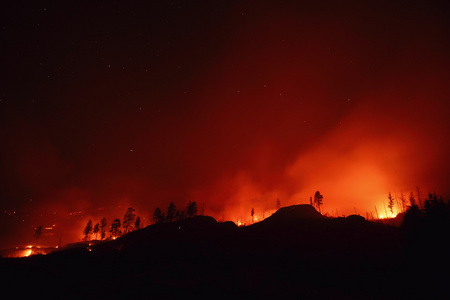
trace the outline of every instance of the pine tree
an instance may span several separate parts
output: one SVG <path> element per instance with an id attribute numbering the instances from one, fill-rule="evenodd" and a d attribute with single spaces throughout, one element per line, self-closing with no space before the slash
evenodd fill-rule
<path id="1" fill-rule="evenodd" d="M 168 208 L 166 218 L 168 221 L 172 221 L 175 217 L 176 211 L 176 207 L 174 203 L 172 202 L 171 202 Z"/>
<path id="2" fill-rule="evenodd" d="M 141 229 L 140 228 L 141 224 L 141 220 L 140 216 L 137 216 L 136 219 L 134 226 L 135 230 Z"/>
<path id="3" fill-rule="evenodd" d="M 96 223 L 93 229 L 93 233 L 95 234 L 95 238 L 97 241 L 98 237 L 98 232 L 100 231 L 99 224 L 100 223 Z"/>
<path id="4" fill-rule="evenodd" d="M 391 213 L 391 215 L 393 214 L 394 202 L 394 198 L 389 191 L 388 198 L 389 202 L 388 203 L 388 207 Z"/>
<path id="5" fill-rule="evenodd" d="M 254 209 L 253 207 L 251 210 L 251 212 L 252 224 L 254 221 L 254 212 L 255 214 Z"/>
<path id="6" fill-rule="evenodd" d="M 92 232 L 93 228 L 92 224 L 92 220 L 90 218 L 84 230 L 83 231 L 84 237 L 85 235 L 85 240 L 88 241 L 90 237 L 90 235 Z"/>
<path id="7" fill-rule="evenodd" d="M 121 225 L 121 223 L 120 219 L 115 219 L 111 225 L 110 227 L 110 231 L 114 238 L 114 240 L 117 236 L 119 232 L 119 229 Z"/>
<path id="8" fill-rule="evenodd" d="M 404 212 L 406 211 L 406 200 L 404 195 L 403 192 L 400 192 L 400 199 L 401 207 L 401 211 Z"/>
<path id="9" fill-rule="evenodd" d="M 416 206 L 416 204 L 413 192 L 410 192 L 410 193 L 409 199 L 410 203 L 411 208 L 412 206 Z"/>
<path id="10" fill-rule="evenodd" d="M 153 215 L 153 219 L 156 223 L 160 223 L 164 222 L 165 218 L 163 213 L 159 207 L 156 207 L 156 208 Z"/>
<path id="11" fill-rule="evenodd" d="M 41 225 L 35 228 L 34 237 L 36 239 L 36 243 L 37 245 L 37 240 L 41 238 L 42 234 L 43 226 Z"/>
<path id="12" fill-rule="evenodd" d="M 192 217 L 196 215 L 198 210 L 196 201 L 189 201 L 187 208 L 187 213 L 188 217 Z"/>
<path id="13" fill-rule="evenodd" d="M 100 237 L 102 241 L 106 236 L 105 228 L 107 225 L 106 219 L 107 218 L 103 217 L 100 222 L 100 226 L 99 224 L 100 230 Z"/>
<path id="14" fill-rule="evenodd" d="M 175 214 L 175 219 L 177 220 L 181 220 L 181 214 L 179 210 L 177 210 Z"/>
<path id="15" fill-rule="evenodd" d="M 122 227 L 124 228 L 124 232 L 125 234 L 133 230 L 133 226 L 135 221 L 136 216 L 135 212 L 134 214 L 135 209 L 131 207 L 129 207 L 126 212 L 124 216 L 123 221 Z"/>
<path id="16" fill-rule="evenodd" d="M 318 209 L 319 211 L 319 213 L 321 213 L 321 209 L 320 207 L 323 203 L 322 204 L 323 200 L 323 195 L 321 195 L 319 191 L 316 191 L 315 195 L 314 196 L 314 203 Z"/>

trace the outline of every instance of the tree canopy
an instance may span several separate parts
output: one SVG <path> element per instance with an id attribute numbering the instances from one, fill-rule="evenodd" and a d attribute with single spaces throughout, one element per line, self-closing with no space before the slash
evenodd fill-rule
<path id="1" fill-rule="evenodd" d="M 175 217 L 176 211 L 176 207 L 174 203 L 172 202 L 171 202 L 168 207 L 166 218 L 168 221 L 172 221 Z"/>
<path id="2" fill-rule="evenodd" d="M 126 212 L 123 219 L 123 224 L 124 232 L 125 234 L 133 230 L 134 223 L 135 223 L 136 216 L 135 212 L 134 214 L 135 209 L 131 207 L 129 207 Z"/>
<path id="3" fill-rule="evenodd" d="M 316 191 L 314 197 L 314 203 L 320 213 L 321 213 L 321 208 L 320 208 L 323 203 L 323 196 L 324 195 L 320 194 L 320 191 Z"/>
<path id="4" fill-rule="evenodd" d="M 196 215 L 197 215 L 198 209 L 196 201 L 189 201 L 187 208 L 187 213 L 188 217 L 192 217 Z"/>

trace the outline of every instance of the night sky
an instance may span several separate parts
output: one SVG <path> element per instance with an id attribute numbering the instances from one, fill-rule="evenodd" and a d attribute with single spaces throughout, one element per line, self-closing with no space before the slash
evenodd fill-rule
<path id="1" fill-rule="evenodd" d="M 82 228 L 89 218 L 121 218 L 128 206 L 133 206 L 149 225 L 156 205 L 165 209 L 172 200 L 180 209 L 194 199 L 207 215 L 226 220 L 249 219 L 251 207 L 259 217 L 274 210 L 277 197 L 283 205 L 307 203 L 317 189 L 324 195 L 324 212 L 364 215 L 386 204 L 388 192 L 408 194 L 419 186 L 424 198 L 429 191 L 449 197 L 450 27 L 450 12 L 442 1 L 51 1 L 22 4 L 17 1 L 3 1 L 0 5 L 0 247 L 32 242 L 35 225 L 55 226 L 54 240 L 62 239 L 64 244 L 81 238 Z"/>

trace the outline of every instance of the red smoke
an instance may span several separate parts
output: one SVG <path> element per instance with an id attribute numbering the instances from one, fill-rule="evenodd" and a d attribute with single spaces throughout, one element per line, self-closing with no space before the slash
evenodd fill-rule
<path id="1" fill-rule="evenodd" d="M 203 140 L 196 139 L 206 148 L 222 146 L 224 152 L 233 156 L 233 160 L 203 158 L 206 162 L 194 160 L 199 169 L 217 167 L 220 171 L 213 174 L 218 178 L 212 185 L 194 190 L 191 197 L 207 202 L 208 211 L 220 218 L 222 214 L 233 220 L 242 216 L 249 220 L 252 206 L 260 212 L 274 209 L 277 197 L 281 199 L 283 205 L 309 202 L 309 198 L 318 189 L 324 194 L 324 210 L 331 214 L 337 211 L 341 214 L 373 212 L 376 205 L 381 211 L 390 191 L 398 197 L 400 192 L 409 193 L 419 186 L 423 192 L 436 191 L 448 195 L 448 111 L 449 80 L 447 47 L 437 23 L 425 25 L 407 16 L 399 16 L 397 25 L 382 33 L 372 28 L 363 28 L 369 24 L 356 17 L 343 20 L 339 15 L 320 17 L 300 21 L 288 13 L 268 20 L 266 15 L 255 15 L 237 33 L 216 69 L 222 71 L 206 82 L 204 99 L 214 99 L 213 106 L 204 114 L 206 130 L 218 134 Z M 186 161 L 202 150 L 196 147 L 194 152 L 187 152 Z M 375 12 L 369 13 L 371 18 L 382 17 Z M 218 90 L 225 90 L 229 94 L 218 94 Z M 223 155 L 220 150 L 211 153 Z"/>
<path id="2" fill-rule="evenodd" d="M 241 5 L 223 13 L 212 29 L 181 38 L 177 49 L 150 62 L 135 59 L 130 67 L 102 77 L 96 73 L 88 74 L 78 86 L 72 80 L 61 88 L 68 105 L 57 118 L 33 122 L 15 115 L 2 122 L 8 125 L 2 135 L 11 142 L 2 154 L 9 159 L 4 165 L 17 176 L 10 197 L 20 190 L 21 199 L 33 198 L 32 205 L 26 201 L 27 213 L 34 218 L 27 227 L 29 237 L 33 236 L 31 226 L 49 221 L 40 212 L 51 215 L 55 212 L 66 242 L 81 238 L 83 228 L 90 217 L 96 224 L 104 215 L 110 224 L 114 218 L 122 218 L 127 207 L 133 206 L 149 225 L 156 205 L 165 210 L 172 200 L 179 209 L 194 199 L 199 205 L 199 210 L 218 219 L 249 222 L 252 207 L 259 219 L 273 212 L 278 197 L 283 205 L 307 203 L 318 189 L 323 195 L 323 212 L 343 214 L 374 212 L 375 205 L 383 212 L 388 192 L 408 194 L 419 186 L 423 193 L 434 192 L 449 197 L 449 139 L 448 102 L 450 75 L 448 33 L 445 16 L 432 6 L 411 6 L 409 10 L 389 4 L 365 5 L 361 2 L 320 5 L 287 4 L 276 2 L 267 4 Z M 84 211 L 83 218 L 75 220 L 70 212 Z M 144 66 L 155 74 L 144 78 Z M 180 73 L 172 74 L 166 68 Z"/>

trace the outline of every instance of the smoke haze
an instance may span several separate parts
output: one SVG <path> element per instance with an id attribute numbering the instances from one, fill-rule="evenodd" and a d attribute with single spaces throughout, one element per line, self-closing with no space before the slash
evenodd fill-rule
<path id="1" fill-rule="evenodd" d="M 133 206 L 149 225 L 153 211 L 159 205 L 164 211 L 172 200 L 180 208 L 193 200 L 198 201 L 200 210 L 219 219 L 249 222 L 251 207 L 259 218 L 274 211 L 277 197 L 285 205 L 308 202 L 318 189 L 324 196 L 323 211 L 334 214 L 366 213 L 384 205 L 388 193 L 409 193 L 419 186 L 423 193 L 434 192 L 449 197 L 449 157 L 449 25 L 443 4 L 417 1 L 406 4 L 345 2 L 321 4 L 271 1 L 257 4 L 250 2 L 216 5 L 206 2 L 172 5 L 154 2 L 142 8 L 121 4 L 93 5 L 89 10 L 58 5 L 36 5 L 23 10 L 13 5 L 8 6 L 3 19 L 5 38 L 19 36 L 21 40 L 3 41 L 1 68 L 8 77 L 2 84 L 0 110 L 1 164 L 1 186 L 2 224 L 14 224 L 15 230 L 2 232 L 2 246 L 32 240 L 33 228 L 43 223 L 60 228 L 54 239 L 63 236 L 65 242 L 81 239 L 82 228 L 90 217 L 97 223 L 103 215 L 110 221 L 122 217 L 127 207 Z"/>

